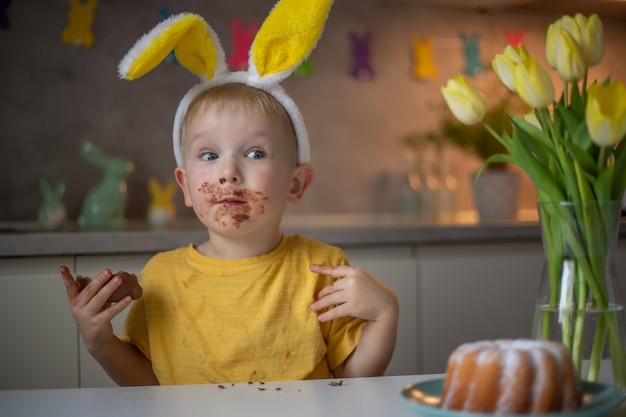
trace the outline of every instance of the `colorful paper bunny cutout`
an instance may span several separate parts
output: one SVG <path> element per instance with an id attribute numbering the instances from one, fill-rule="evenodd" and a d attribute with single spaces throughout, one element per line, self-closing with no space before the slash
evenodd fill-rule
<path id="1" fill-rule="evenodd" d="M 11 2 L 11 0 L 0 0 L 0 30 L 4 30 L 8 29 L 10 25 L 10 21 L 8 13 L 8 8 Z"/>
<path id="2" fill-rule="evenodd" d="M 301 64 L 294 72 L 294 75 L 300 77 L 308 77 L 312 75 L 313 73 L 313 66 L 310 60 L 311 59 L 305 59 Z"/>
<path id="3" fill-rule="evenodd" d="M 228 58 L 228 63 L 231 70 L 246 70 L 248 66 L 249 52 L 251 46 L 253 42 L 258 29 L 258 23 L 253 22 L 245 26 L 240 19 L 234 17 L 231 21 L 232 38 L 231 45 L 233 49 Z"/>
<path id="4" fill-rule="evenodd" d="M 89 48 L 93 45 L 95 38 L 91 28 L 94 20 L 94 10 L 99 0 L 71 0 L 70 5 L 70 9 L 68 13 L 68 23 L 62 32 L 61 39 L 63 43 Z"/>
<path id="5" fill-rule="evenodd" d="M 307 131 L 298 108 L 279 83 L 292 74 L 309 55 L 319 40 L 333 0 L 280 0 L 274 7 L 257 32 L 249 52 L 248 70 L 231 72 L 228 67 L 223 48 L 214 30 L 201 16 L 189 13 L 175 15 L 160 23 L 136 42 L 118 65 L 119 77 L 132 81 L 142 76 L 160 64 L 173 49 L 178 61 L 184 68 L 200 77 L 200 83 L 193 86 L 181 100 L 175 116 L 173 132 L 173 146 L 177 164 L 181 166 L 180 136 L 184 117 L 190 104 L 197 96 L 213 87 L 230 83 L 241 83 L 263 90 L 278 100 L 291 118 L 298 143 L 298 163 L 310 162 L 310 151 Z"/>
<path id="6" fill-rule="evenodd" d="M 110 156 L 91 142 L 83 139 L 80 149 L 80 154 L 83 159 L 93 166 L 102 169 L 102 179 L 87 194 L 83 202 L 81 211 L 78 218 L 78 226 L 80 230 L 115 230 L 122 229 L 125 225 L 125 211 L 127 199 L 127 186 L 126 179 L 134 169 L 134 164 L 125 158 L 116 156 Z"/>
<path id="7" fill-rule="evenodd" d="M 366 33 L 362 35 L 355 32 L 349 32 L 349 37 L 351 46 L 352 58 L 352 65 L 350 69 L 350 74 L 355 78 L 359 80 L 368 80 L 374 77 L 375 73 L 370 61 L 371 57 L 370 50 L 370 45 L 372 37 L 371 33 Z"/>
<path id="8" fill-rule="evenodd" d="M 39 182 L 39 187 L 42 200 L 38 209 L 38 220 L 40 225 L 45 229 L 52 230 L 60 228 L 63 225 L 67 218 L 67 211 L 63 200 L 66 190 L 65 181 L 61 181 L 54 185 L 50 184 L 46 179 L 41 178 Z"/>
<path id="9" fill-rule="evenodd" d="M 430 79 L 436 79 L 438 76 L 438 70 L 435 63 L 434 53 L 432 44 L 433 40 L 432 35 L 426 35 L 423 39 L 416 35 L 412 35 L 410 39 L 411 40 L 414 63 L 412 74 L 417 80 Z"/>
<path id="10" fill-rule="evenodd" d="M 148 182 L 148 189 L 151 199 L 147 212 L 148 221 L 153 228 L 164 228 L 174 219 L 176 212 L 176 207 L 173 200 L 176 190 L 176 183 L 173 181 L 169 181 L 164 187 L 155 177 L 151 177 Z"/>
<path id="11" fill-rule="evenodd" d="M 479 44 L 480 38 L 480 34 L 475 33 L 469 36 L 464 33 L 460 33 L 459 36 L 463 44 L 463 49 L 466 62 L 464 73 L 469 76 L 475 76 L 482 72 L 485 68 L 481 61 Z"/>
<path id="12" fill-rule="evenodd" d="M 508 44 L 514 47 L 518 47 L 520 43 L 524 43 L 525 33 L 523 30 L 513 31 L 509 28 L 505 29 L 505 35 L 507 39 Z"/>

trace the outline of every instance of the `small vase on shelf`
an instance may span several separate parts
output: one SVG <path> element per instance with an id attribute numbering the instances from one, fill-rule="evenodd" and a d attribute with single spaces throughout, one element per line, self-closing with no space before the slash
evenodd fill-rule
<path id="1" fill-rule="evenodd" d="M 617 241 L 621 208 L 621 201 L 591 201 L 583 203 L 559 202 L 538 204 L 544 250 L 546 258 L 539 291 L 532 332 L 533 338 L 560 341 L 570 350 L 580 379 L 612 385 L 621 390 L 626 390 L 626 317 L 614 257 Z"/>

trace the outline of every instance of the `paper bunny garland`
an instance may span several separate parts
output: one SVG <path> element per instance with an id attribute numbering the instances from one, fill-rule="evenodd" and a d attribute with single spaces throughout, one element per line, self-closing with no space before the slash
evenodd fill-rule
<path id="1" fill-rule="evenodd" d="M 375 73 L 371 63 L 370 44 L 373 35 L 369 32 L 362 34 L 357 33 L 352 31 L 348 33 L 351 45 L 352 57 L 352 64 L 350 69 L 350 73 L 355 79 L 362 80 L 369 80 L 374 77 Z"/>
<path id="2" fill-rule="evenodd" d="M 524 43 L 525 33 L 523 30 L 514 31 L 510 29 L 506 28 L 504 33 L 507 39 L 508 44 L 514 47 L 518 47 L 520 43 Z"/>
<path id="3" fill-rule="evenodd" d="M 279 84 L 300 66 L 317 44 L 332 4 L 332 0 L 282 0 L 277 2 L 257 33 L 250 49 L 248 67 L 246 71 L 231 72 L 228 68 L 224 51 L 217 35 L 208 23 L 198 15 L 190 13 L 177 14 L 160 23 L 148 33 L 141 37 L 121 61 L 118 67 L 119 77 L 133 81 L 158 66 L 173 49 L 179 63 L 200 78 L 201 82 L 190 89 L 180 102 L 175 117 L 173 131 L 174 154 L 178 165 L 182 164 L 180 141 L 183 120 L 190 104 L 202 93 L 214 87 L 230 83 L 240 83 L 262 90 L 273 96 L 284 107 L 292 122 L 298 143 L 298 163 L 310 162 L 308 135 L 298 107 Z"/>
<path id="4" fill-rule="evenodd" d="M 256 22 L 252 22 L 245 26 L 241 20 L 241 19 L 236 18 L 231 20 L 232 40 L 231 42 L 233 50 L 228 58 L 229 67 L 234 70 L 246 70 L 248 66 L 249 52 L 251 46 L 258 28 L 258 24 Z"/>
<path id="5" fill-rule="evenodd" d="M 95 38 L 91 27 L 95 18 L 95 11 L 94 10 L 98 3 L 98 0 L 88 0 L 84 2 L 81 0 L 71 0 L 70 5 L 70 9 L 68 12 L 68 23 L 61 34 L 61 39 L 63 43 L 89 48 L 93 45 Z"/>
<path id="6" fill-rule="evenodd" d="M 459 35 L 464 47 L 463 51 L 466 59 L 466 64 L 464 73 L 469 76 L 475 76 L 482 72 L 485 68 L 481 62 L 480 45 L 479 47 L 480 34 L 476 33 L 469 35 L 462 32 Z"/>
<path id="7" fill-rule="evenodd" d="M 429 34 L 422 37 L 415 35 L 411 35 L 410 39 L 412 48 L 414 64 L 412 74 L 417 79 L 436 79 L 438 75 L 438 70 L 435 62 L 435 58 L 433 48 L 433 36 Z"/>

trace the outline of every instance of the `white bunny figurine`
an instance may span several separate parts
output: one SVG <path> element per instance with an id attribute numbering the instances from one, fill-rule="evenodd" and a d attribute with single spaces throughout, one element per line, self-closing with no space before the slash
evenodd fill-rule
<path id="1" fill-rule="evenodd" d="M 84 200 L 78 220 L 78 226 L 80 230 L 116 230 L 125 227 L 125 212 L 127 197 L 127 188 L 126 179 L 134 168 L 134 164 L 125 158 L 108 155 L 88 140 L 82 140 L 80 154 L 87 162 L 103 171 L 103 178 L 88 193 Z"/>
<path id="2" fill-rule="evenodd" d="M 45 179 L 41 178 L 39 182 L 39 187 L 42 198 L 42 201 L 38 210 L 38 221 L 44 229 L 52 230 L 60 228 L 67 218 L 67 211 L 63 199 L 66 189 L 65 182 L 61 181 L 53 186 Z"/>

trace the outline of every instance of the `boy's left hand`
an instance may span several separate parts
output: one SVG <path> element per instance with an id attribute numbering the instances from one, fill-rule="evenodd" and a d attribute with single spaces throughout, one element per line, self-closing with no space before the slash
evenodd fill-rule
<path id="1" fill-rule="evenodd" d="M 334 283 L 323 288 L 315 296 L 316 301 L 311 305 L 311 309 L 316 312 L 331 306 L 335 307 L 318 315 L 318 320 L 323 323 L 340 317 L 349 316 L 374 321 L 378 320 L 389 314 L 397 315 L 397 300 L 395 294 L 384 284 L 360 268 L 346 265 L 337 266 L 321 265 L 310 265 L 310 271 L 330 276 L 336 279 Z"/>

